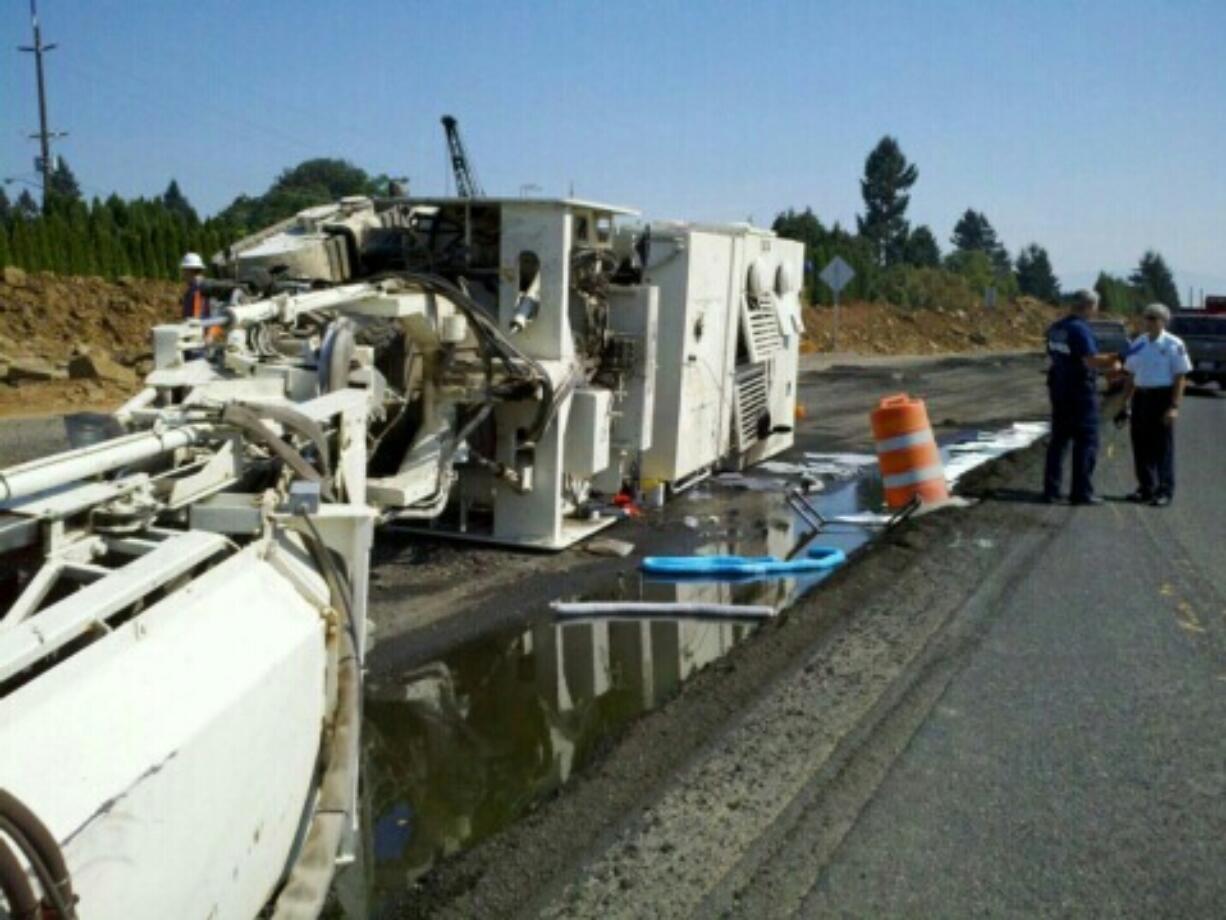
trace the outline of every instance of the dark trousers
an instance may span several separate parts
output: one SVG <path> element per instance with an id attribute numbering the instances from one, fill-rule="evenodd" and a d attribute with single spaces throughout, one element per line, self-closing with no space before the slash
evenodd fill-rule
<path id="1" fill-rule="evenodd" d="M 1174 470 L 1174 424 L 1166 424 L 1165 414 L 1172 404 L 1173 388 L 1149 388 L 1136 390 L 1132 402 L 1131 437 L 1135 470 L 1139 491 L 1148 497 L 1163 495 L 1170 497 L 1174 494 L 1175 481 Z"/>
<path id="2" fill-rule="evenodd" d="M 1073 448 L 1071 500 L 1080 501 L 1092 497 L 1094 493 L 1092 482 L 1099 444 L 1097 411 L 1092 407 L 1067 404 L 1053 396 L 1051 434 L 1047 452 L 1044 481 L 1044 495 L 1051 498 L 1058 497 L 1061 492 L 1064 456 L 1070 442 Z"/>

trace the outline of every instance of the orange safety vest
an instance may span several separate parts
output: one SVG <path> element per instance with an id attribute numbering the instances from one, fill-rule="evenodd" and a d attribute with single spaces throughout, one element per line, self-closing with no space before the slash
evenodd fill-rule
<path id="1" fill-rule="evenodd" d="M 182 304 L 183 318 L 205 319 L 210 317 L 211 312 L 206 298 L 198 286 L 192 285 L 184 294 Z M 211 327 L 205 334 L 205 340 L 209 342 L 216 342 L 221 340 L 223 336 L 223 331 L 221 327 Z"/>

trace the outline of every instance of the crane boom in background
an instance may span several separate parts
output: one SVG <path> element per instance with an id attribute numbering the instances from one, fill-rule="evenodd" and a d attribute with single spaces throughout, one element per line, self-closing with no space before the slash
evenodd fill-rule
<path id="1" fill-rule="evenodd" d="M 464 198 L 475 198 L 484 197 L 484 193 L 474 170 L 470 164 L 459 133 L 458 122 L 453 116 L 445 115 L 441 120 L 445 133 L 456 184 L 457 196 Z"/>

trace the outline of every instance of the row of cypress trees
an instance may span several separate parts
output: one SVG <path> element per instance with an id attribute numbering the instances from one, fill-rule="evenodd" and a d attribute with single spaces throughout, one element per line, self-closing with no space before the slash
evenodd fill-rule
<path id="1" fill-rule="evenodd" d="M 64 274 L 175 278 L 182 255 L 188 251 L 198 252 L 207 259 L 233 240 L 289 216 L 304 208 L 353 194 L 380 195 L 389 193 L 391 178 L 385 175 L 371 176 L 357 166 L 338 158 L 313 158 L 281 172 L 263 195 L 240 195 L 218 215 L 202 220 L 173 179 L 162 196 L 124 200 L 116 195 L 85 202 L 76 178 L 62 158 L 52 175 L 45 206 L 41 209 L 27 189 L 13 203 L 0 188 L 0 264 Z"/>
<path id="2" fill-rule="evenodd" d="M 45 211 L 39 209 L 27 191 L 12 205 L 0 191 L 0 265 L 13 265 L 27 270 L 79 275 L 95 275 L 112 279 L 126 275 L 151 278 L 176 278 L 181 257 L 187 251 L 198 251 L 207 258 L 235 237 L 233 231 L 217 219 L 201 221 L 179 190 L 173 181 L 163 196 L 125 201 L 116 195 L 86 202 L 77 194 L 56 194 L 50 198 Z"/>

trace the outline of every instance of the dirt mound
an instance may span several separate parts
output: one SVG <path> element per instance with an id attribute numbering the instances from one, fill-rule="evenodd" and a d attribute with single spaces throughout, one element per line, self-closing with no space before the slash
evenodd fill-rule
<path id="1" fill-rule="evenodd" d="M 97 277 L 66 277 L 5 268 L 0 279 L 0 415 L 31 414 L 110 405 L 131 394 L 150 352 L 150 330 L 153 325 L 174 320 L 178 313 L 179 286 L 173 282 L 125 278 L 113 283 Z"/>
<path id="2" fill-rule="evenodd" d="M 991 308 L 978 308 L 970 310 L 913 309 L 881 304 L 853 302 L 840 307 L 837 348 L 834 342 L 834 309 L 828 306 L 805 307 L 804 317 L 807 339 L 804 350 L 820 352 L 836 351 L 883 355 L 926 354 L 1018 350 L 1041 347 L 1045 328 L 1059 315 L 1058 309 L 1029 298 Z"/>
<path id="3" fill-rule="evenodd" d="M 5 268 L 0 279 L 0 415 L 30 414 L 112 406 L 134 391 L 139 374 L 147 370 L 151 326 L 176 319 L 180 286 L 173 282 L 125 278 L 113 283 L 97 277 L 66 277 Z M 833 308 L 805 307 L 806 351 L 838 351 L 886 355 L 1013 350 L 1039 347 L 1045 329 L 1058 311 L 1028 297 L 988 310 L 922 310 L 855 302 L 841 307 L 838 348 L 833 341 Z"/>

